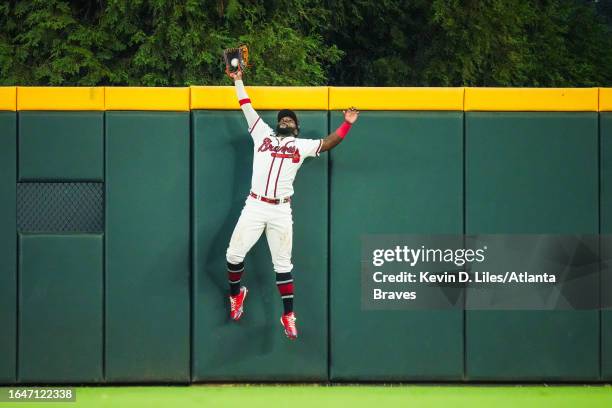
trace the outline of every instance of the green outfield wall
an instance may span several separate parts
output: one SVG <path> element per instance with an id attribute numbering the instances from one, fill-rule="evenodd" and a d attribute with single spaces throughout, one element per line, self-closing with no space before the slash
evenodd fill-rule
<path id="1" fill-rule="evenodd" d="M 190 269 L 189 265 L 190 219 L 189 191 L 190 145 L 189 114 L 185 112 L 158 112 L 115 111 L 106 113 L 106 238 L 105 263 L 106 267 L 105 292 L 105 352 L 106 380 L 116 382 L 188 382 L 190 377 Z"/>
<path id="2" fill-rule="evenodd" d="M 347 381 L 440 380 L 461 380 L 463 376 L 463 310 L 393 311 L 361 310 L 361 235 L 366 234 L 461 234 L 463 227 L 463 112 L 363 112 L 360 117 L 361 125 L 350 132 L 350 142 L 331 152 L 330 203 L 330 257 L 331 379 Z M 331 129 L 335 129 L 344 120 L 341 112 L 332 112 L 330 116 Z M 463 289 L 457 289 L 457 296 L 463 296 Z"/>
<path id="3" fill-rule="evenodd" d="M 597 113 L 569 112 L 526 113 L 520 112 L 467 112 L 465 120 L 466 156 L 466 233 L 472 234 L 598 234 L 598 136 Z M 471 310 L 466 312 L 466 377 L 475 380 L 596 380 L 599 376 L 599 310 L 521 311 L 491 311 Z M 467 298 L 479 295 L 467 289 Z M 575 357 L 577 348 L 581 357 Z"/>
<path id="4" fill-rule="evenodd" d="M 601 112 L 599 117 L 600 151 L 600 230 L 603 235 L 602 244 L 602 257 L 604 261 L 602 267 L 602 283 L 601 290 L 602 304 L 601 319 L 602 363 L 601 367 L 603 380 L 612 380 L 612 117 L 612 112 Z"/>
<path id="5" fill-rule="evenodd" d="M 290 342 L 284 336 L 279 320 L 282 308 L 265 234 L 245 259 L 245 270 L 242 281 L 250 290 L 245 306 L 249 317 L 236 322 L 228 319 L 226 249 L 235 224 L 249 192 L 253 147 L 242 112 L 207 111 L 197 110 L 192 112 L 193 160 L 193 277 L 194 281 L 193 302 L 193 378 L 197 381 L 283 381 L 323 381 L 327 380 L 328 348 L 328 284 L 327 261 L 328 155 L 305 161 L 295 184 L 295 193 L 292 205 L 294 220 L 293 256 L 296 310 L 305 311 L 297 316 L 304 335 L 296 342 Z M 298 111 L 302 135 L 306 138 L 317 138 L 327 132 L 327 112 Z M 274 123 L 276 112 L 262 111 L 262 119 L 268 123 Z"/>
<path id="6" fill-rule="evenodd" d="M 244 316 L 238 323 L 229 320 L 225 255 L 230 236 L 250 189 L 253 144 L 232 87 L 157 88 L 77 88 L 21 87 L 0 90 L 0 384 L 157 383 L 280 381 L 349 382 L 384 381 L 498 381 L 595 382 L 612 380 L 612 241 L 605 234 L 612 234 L 612 89 L 552 89 L 256 87 L 246 88 L 262 119 L 273 126 L 279 108 L 294 108 L 300 120 L 302 138 L 323 138 L 342 122 L 342 109 L 354 104 L 362 110 L 359 120 L 340 147 L 305 161 L 295 182 L 293 256 L 298 340 L 291 342 L 284 335 L 279 320 L 282 309 L 265 233 L 246 258 L 243 281 L 250 289 Z M 464 306 L 483 294 L 460 286 L 431 293 L 451 299 L 460 307 L 423 310 L 368 310 L 361 302 L 362 239 L 379 234 L 601 234 L 597 303 L 601 307 L 582 310 L 471 310 Z"/>
<path id="7" fill-rule="evenodd" d="M 17 151 L 16 112 L 0 112 L 0 250 L 2 254 L 0 258 L 0 324 L 3 329 L 0 334 L 0 382 L 10 384 L 16 380 L 16 346 L 17 317 L 16 302 L 17 274 L 16 205 Z"/>
<path id="8" fill-rule="evenodd" d="M 18 370 L 20 383 L 54 383 L 99 382 L 103 381 L 102 368 L 102 314 L 103 310 L 102 273 L 102 235 L 20 234 L 19 241 L 20 252 L 19 257 L 20 288 L 19 293 L 19 351 Z"/>

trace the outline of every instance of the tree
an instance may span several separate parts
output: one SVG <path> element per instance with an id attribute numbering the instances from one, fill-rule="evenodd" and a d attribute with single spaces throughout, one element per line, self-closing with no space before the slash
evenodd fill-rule
<path id="1" fill-rule="evenodd" d="M 331 80 L 337 84 L 425 86 L 590 86 L 610 84 L 612 80 L 612 30 L 596 12 L 596 2 L 571 0 L 525 2 L 521 0 L 442 0 L 420 1 L 384 0 L 377 3 L 360 0 L 329 2 L 338 12 L 327 37 L 328 42 L 336 44 L 347 54 L 330 75 Z"/>
<path id="2" fill-rule="evenodd" d="M 251 84 L 319 85 L 327 82 L 327 66 L 336 62 L 342 54 L 337 47 L 324 44 L 320 33 L 329 13 L 310 0 L 280 0 L 261 3 L 244 0 L 182 0 L 111 0 L 98 2 L 53 0 L 23 0 L 7 2 L 0 7 L 0 76 L 2 84 L 79 85 L 118 85 L 175 86 L 197 84 L 228 84 L 221 59 L 221 49 L 245 42 L 252 46 L 254 67 L 248 78 Z M 287 16 L 279 10 L 294 10 Z"/>
<path id="3" fill-rule="evenodd" d="M 10 0 L 0 4 L 0 85 L 120 85 L 167 86 L 228 84 L 221 58 L 221 49 L 246 43 L 250 46 L 253 66 L 248 75 L 249 84 L 264 85 L 443 86 L 608 86 L 612 83 L 612 0 L 328 0 Z"/>

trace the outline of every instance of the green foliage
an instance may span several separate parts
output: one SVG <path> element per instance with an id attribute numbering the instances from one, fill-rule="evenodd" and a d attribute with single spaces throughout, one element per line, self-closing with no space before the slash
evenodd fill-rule
<path id="1" fill-rule="evenodd" d="M 330 77 L 338 84 L 433 86 L 609 86 L 612 82 L 612 27 L 608 22 L 612 21 L 610 0 L 595 1 L 575 0 L 540 1 L 506 0 L 435 0 L 425 1 L 383 0 L 376 2 L 365 0 L 344 0 L 332 3 L 341 10 L 334 22 L 334 29 L 327 38 L 347 54 L 339 64 L 333 68 Z"/>
<path id="2" fill-rule="evenodd" d="M 111 0 L 105 1 L 21 0 L 0 5 L 0 84 L 78 85 L 118 85 L 175 86 L 197 84 L 229 84 L 229 79 L 225 75 L 221 55 L 223 49 L 244 42 L 251 46 L 254 67 L 249 74 L 249 84 L 317 85 L 327 83 L 326 67 L 337 62 L 342 54 L 338 47 L 325 45 L 321 34 L 329 13 L 310 0 L 274 1 L 269 4 L 244 0 Z M 290 14 L 280 10 L 295 10 Z"/>
<path id="3" fill-rule="evenodd" d="M 0 85 L 116 85 L 169 86 L 229 84 L 221 58 L 222 49 L 244 43 L 249 44 L 253 66 L 247 74 L 249 84 L 286 85 L 457 86 L 609 86 L 612 82 L 612 1 L 562 0 L 532 1 L 514 0 L 121 0 L 13 0 L 0 3 Z"/>

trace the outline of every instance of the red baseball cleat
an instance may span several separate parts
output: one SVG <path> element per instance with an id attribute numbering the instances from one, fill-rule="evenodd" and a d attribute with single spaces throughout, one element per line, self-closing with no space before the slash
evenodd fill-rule
<path id="1" fill-rule="evenodd" d="M 243 313 L 243 305 L 245 300 L 248 293 L 248 289 L 244 286 L 242 286 L 238 295 L 234 296 L 229 295 L 230 303 L 230 319 L 237 321 L 242 317 Z"/>
<path id="2" fill-rule="evenodd" d="M 283 325 L 285 334 L 289 339 L 293 340 L 297 338 L 297 329 L 295 324 L 296 318 L 294 312 L 290 312 L 282 315 L 280 320 L 282 325 Z"/>

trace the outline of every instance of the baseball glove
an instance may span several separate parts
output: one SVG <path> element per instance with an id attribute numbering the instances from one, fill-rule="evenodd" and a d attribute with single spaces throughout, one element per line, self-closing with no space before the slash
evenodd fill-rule
<path id="1" fill-rule="evenodd" d="M 226 74 L 229 76 L 231 72 L 235 72 L 239 70 L 243 71 L 250 66 L 248 62 L 249 60 L 249 54 L 247 45 L 242 45 L 237 48 L 228 48 L 223 51 L 223 56 L 226 66 Z M 235 57 L 238 61 L 238 65 L 236 67 L 232 67 L 231 62 Z"/>

